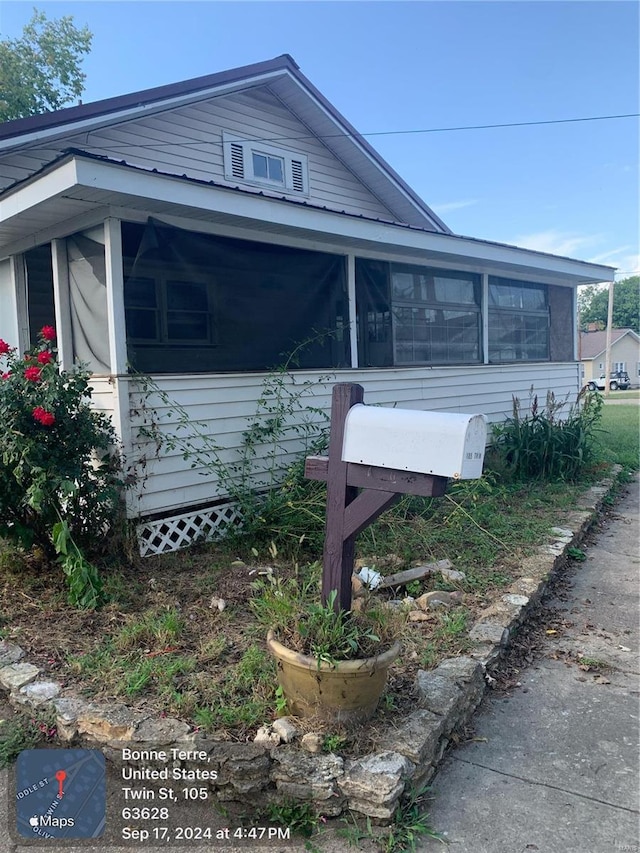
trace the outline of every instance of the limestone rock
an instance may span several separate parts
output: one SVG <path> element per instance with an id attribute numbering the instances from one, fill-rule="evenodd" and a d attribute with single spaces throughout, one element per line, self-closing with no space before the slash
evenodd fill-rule
<path id="1" fill-rule="evenodd" d="M 344 763 L 342 758 L 332 754 L 326 755 L 313 755 L 290 746 L 284 746 L 272 752 L 274 763 L 271 774 L 280 795 L 294 799 L 311 800 L 318 804 L 325 815 L 337 815 L 342 811 L 343 803 L 337 783 L 343 776 Z"/>
<path id="2" fill-rule="evenodd" d="M 446 568 L 442 568 L 440 571 L 441 576 L 446 580 L 450 582 L 460 582 L 466 580 L 466 575 L 464 572 Z"/>
<path id="3" fill-rule="evenodd" d="M 0 669 L 8 665 L 16 663 L 24 657 L 24 650 L 17 645 L 13 644 L 6 640 L 0 640 Z"/>
<path id="4" fill-rule="evenodd" d="M 448 735 L 457 722 L 457 715 L 464 698 L 463 690 L 453 680 L 434 671 L 429 672 L 420 670 L 417 674 L 416 684 L 420 698 L 420 705 L 427 710 L 444 718 L 444 732 Z"/>
<path id="5" fill-rule="evenodd" d="M 435 755 L 440 737 L 444 730 L 444 719 L 427 710 L 417 710 L 410 713 L 394 730 L 390 731 L 385 740 L 385 746 L 390 750 L 406 757 L 415 765 L 422 765 L 430 762 Z"/>
<path id="6" fill-rule="evenodd" d="M 38 707 L 51 700 L 59 696 L 61 689 L 60 683 L 49 681 L 42 681 L 40 682 L 32 682 L 20 688 L 18 695 L 14 694 L 15 700 L 21 704 L 28 704 L 34 707 Z"/>
<path id="7" fill-rule="evenodd" d="M 440 606 L 450 607 L 461 603 L 464 595 L 460 592 L 449 592 L 437 590 L 425 593 L 415 600 L 417 607 L 424 611 L 428 609 L 435 609 Z"/>
<path id="8" fill-rule="evenodd" d="M 127 741 L 131 739 L 143 718 L 132 711 L 124 705 L 116 704 L 100 706 L 92 702 L 77 713 L 78 733 L 86 735 L 90 738 L 101 743 L 123 740 Z"/>
<path id="9" fill-rule="evenodd" d="M 279 733 L 275 731 L 269 726 L 260 726 L 253 740 L 254 743 L 258 744 L 262 744 L 266 746 L 274 746 L 280 744 L 281 740 Z"/>
<path id="10" fill-rule="evenodd" d="M 285 743 L 289 743 L 296 739 L 299 733 L 297 728 L 293 723 L 290 718 L 282 717 L 273 722 L 272 727 L 273 731 L 278 734 L 281 740 Z"/>
<path id="11" fill-rule="evenodd" d="M 257 743 L 239 743 L 217 742 L 211 745 L 210 757 L 212 767 L 218 770 L 218 777 L 216 781 L 216 790 L 222 789 L 226 799 L 235 798 L 249 794 L 253 795 L 266 787 L 269 781 L 271 762 L 267 751 L 264 745 Z"/>
<path id="12" fill-rule="evenodd" d="M 302 748 L 311 753 L 316 754 L 322 752 L 323 746 L 323 738 L 321 734 L 309 732 L 302 736 L 301 743 Z"/>
<path id="13" fill-rule="evenodd" d="M 339 782 L 341 791 L 347 796 L 349 807 L 371 817 L 386 819 L 390 818 L 405 787 L 406 781 L 414 771 L 414 764 L 404 756 L 391 750 L 348 761 L 343 778 Z"/>
<path id="14" fill-rule="evenodd" d="M 0 685 L 10 691 L 17 690 L 35 679 L 40 673 L 40 669 L 32 664 L 26 663 L 14 663 L 0 668 Z"/>
<path id="15" fill-rule="evenodd" d="M 474 642 L 485 643 L 490 643 L 496 646 L 504 648 L 508 644 L 509 634 L 509 629 L 498 623 L 485 621 L 479 621 L 473 627 L 469 633 L 470 640 Z"/>
<path id="16" fill-rule="evenodd" d="M 151 746 L 163 746 L 174 743 L 189 733 L 191 729 L 189 725 L 177 719 L 167 717 L 165 718 L 150 718 L 142 721 L 137 727 L 132 737 L 133 741 L 140 743 L 142 749 L 147 744 Z"/>
<path id="17" fill-rule="evenodd" d="M 429 616 L 429 614 L 420 610 L 412 610 L 408 615 L 408 621 L 414 622 L 429 621 L 432 617 Z"/>

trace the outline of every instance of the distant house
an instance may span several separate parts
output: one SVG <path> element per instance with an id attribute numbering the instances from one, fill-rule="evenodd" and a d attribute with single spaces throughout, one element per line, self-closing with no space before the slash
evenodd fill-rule
<path id="1" fill-rule="evenodd" d="M 611 371 L 628 372 L 632 385 L 637 386 L 639 382 L 640 370 L 640 336 L 631 329 L 611 329 Z M 603 375 L 606 369 L 606 342 L 607 332 L 603 330 L 592 330 L 580 333 L 580 357 L 582 368 L 582 376 L 584 384 Z"/>
<path id="2" fill-rule="evenodd" d="M 362 382 L 369 403 L 438 410 L 480 412 L 497 421 L 511 411 L 513 394 L 527 404 L 530 391 L 572 396 L 580 387 L 576 325 L 576 286 L 613 280 L 610 267 L 454 234 L 301 72 L 289 55 L 269 61 L 0 125 L 0 337 L 25 349 L 43 324 L 56 324 L 61 362 L 68 368 L 79 358 L 92 367 L 95 404 L 110 413 L 129 459 L 146 458 L 146 482 L 129 509 L 144 520 L 143 537 L 152 551 L 174 547 L 229 517 L 221 484 L 185 463 L 178 449 L 153 456 L 139 431 L 139 383 L 129 368 L 151 375 L 158 386 L 232 453 L 258 400 L 266 372 L 302 341 L 319 332 L 331 332 L 300 352 L 296 378 L 315 383 L 315 406 L 328 407 L 331 387 L 320 377 Z M 158 401 L 160 420 L 168 404 Z"/>

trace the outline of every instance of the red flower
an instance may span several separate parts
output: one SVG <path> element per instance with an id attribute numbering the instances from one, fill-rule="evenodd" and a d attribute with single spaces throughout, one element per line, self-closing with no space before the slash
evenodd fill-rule
<path id="1" fill-rule="evenodd" d="M 11 374 L 10 372 L 5 372 L 3 373 L 2 374 L 2 379 L 5 380 L 9 378 Z"/>
<path id="2" fill-rule="evenodd" d="M 35 407 L 32 412 L 32 415 L 35 420 L 44 426 L 52 426 L 55 422 L 55 417 L 52 413 L 47 411 L 41 407 Z"/>
<path id="3" fill-rule="evenodd" d="M 44 339 L 48 341 L 52 341 L 56 339 L 56 334 L 54 326 L 45 326 L 41 329 L 40 334 Z"/>
<path id="4" fill-rule="evenodd" d="M 11 348 L 7 342 L 2 339 L 0 339 L 0 355 L 4 355 L 10 352 Z"/>
<path id="5" fill-rule="evenodd" d="M 40 380 L 41 376 L 41 368 L 33 366 L 26 368 L 24 372 L 24 376 L 27 380 L 36 382 Z"/>
<path id="6" fill-rule="evenodd" d="M 45 350 L 38 353 L 37 359 L 40 364 L 44 365 L 48 364 L 52 361 L 53 357 L 50 352 Z"/>

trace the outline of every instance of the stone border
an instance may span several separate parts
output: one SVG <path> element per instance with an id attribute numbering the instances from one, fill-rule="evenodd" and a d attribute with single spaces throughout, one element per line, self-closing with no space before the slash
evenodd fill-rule
<path id="1" fill-rule="evenodd" d="M 511 637 L 543 595 L 549 578 L 565 564 L 568 548 L 579 545 L 598 516 L 604 500 L 614 488 L 620 467 L 611 476 L 587 491 L 577 500 L 576 509 L 567 515 L 566 527 L 552 528 L 550 540 L 522 562 L 523 576 L 510 585 L 502 596 L 483 611 L 469 633 L 476 646 L 468 656 L 446 659 L 434 670 L 417 672 L 418 707 L 385 736 L 385 750 L 355 759 L 346 759 L 334 754 L 322 754 L 320 737 L 306 734 L 297 745 L 296 721 L 286 718 L 260 730 L 254 743 L 216 742 L 177 719 L 147 717 L 120 704 L 103 705 L 64 695 L 61 686 L 54 681 L 40 680 L 40 669 L 24 660 L 24 651 L 17 645 L 0 640 L 0 688 L 8 691 L 11 704 L 54 712 L 59 738 L 67 744 L 78 742 L 101 748 L 109 760 L 121 760 L 122 748 L 205 750 L 218 777 L 210 786 L 220 801 L 245 801 L 249 793 L 254 804 L 284 797 L 313 802 L 321 814 L 335 817 L 347 808 L 383 823 L 391 819 L 405 789 L 423 787 L 433 776 L 455 730 L 469 722 L 486 689 L 486 670 L 504 654 Z"/>

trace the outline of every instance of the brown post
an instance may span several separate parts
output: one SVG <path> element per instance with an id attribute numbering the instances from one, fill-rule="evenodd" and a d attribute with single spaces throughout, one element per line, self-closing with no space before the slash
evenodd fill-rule
<path id="1" fill-rule="evenodd" d="M 325 605 L 332 590 L 337 590 L 335 609 L 350 610 L 352 597 L 351 577 L 353 570 L 356 533 L 345 538 L 345 509 L 357 496 L 357 487 L 347 485 L 347 463 L 342 460 L 342 453 L 346 416 L 351 407 L 358 403 L 363 403 L 364 391 L 362 385 L 350 383 L 338 383 L 333 387 L 332 400 L 330 438 L 328 457 L 326 520 L 322 588 L 322 603 Z"/>

